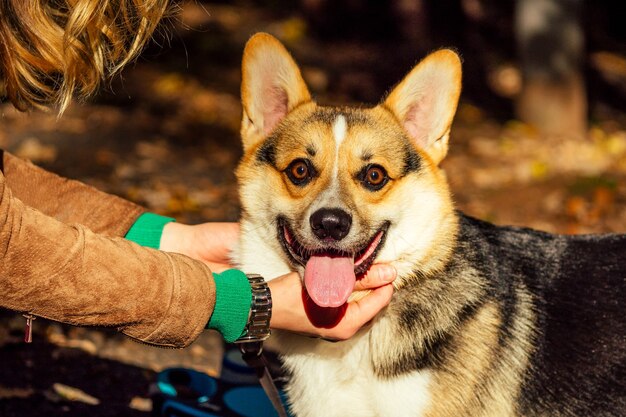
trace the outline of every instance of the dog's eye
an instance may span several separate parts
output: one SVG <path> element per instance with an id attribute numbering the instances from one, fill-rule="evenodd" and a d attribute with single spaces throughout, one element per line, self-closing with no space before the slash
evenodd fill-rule
<path id="1" fill-rule="evenodd" d="M 375 191 L 379 190 L 385 186 L 389 179 L 389 178 L 385 169 L 379 165 L 372 164 L 363 168 L 359 173 L 357 177 L 368 190 Z"/>
<path id="2" fill-rule="evenodd" d="M 366 180 L 369 184 L 374 185 L 378 185 L 382 183 L 384 181 L 385 177 L 385 173 L 383 169 L 381 167 L 373 166 L 368 169 L 366 173 Z"/>
<path id="3" fill-rule="evenodd" d="M 296 185 L 304 185 L 308 183 L 313 177 L 315 172 L 313 167 L 309 161 L 305 159 L 297 159 L 292 161 L 285 171 L 286 174 L 292 183 Z"/>

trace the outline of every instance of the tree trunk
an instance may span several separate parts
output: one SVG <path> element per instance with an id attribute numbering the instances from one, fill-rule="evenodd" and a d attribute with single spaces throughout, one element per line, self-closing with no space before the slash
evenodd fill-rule
<path id="1" fill-rule="evenodd" d="M 517 115 L 521 120 L 534 126 L 545 135 L 564 137 L 584 137 L 587 126 L 587 107 L 586 92 L 581 67 L 584 51 L 584 36 L 581 24 L 582 0 L 518 0 L 516 12 L 516 31 L 523 75 L 523 87 L 517 102 Z"/>

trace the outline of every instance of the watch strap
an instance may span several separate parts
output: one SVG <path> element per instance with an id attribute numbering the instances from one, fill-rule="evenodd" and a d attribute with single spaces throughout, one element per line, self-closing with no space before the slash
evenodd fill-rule
<path id="1" fill-rule="evenodd" d="M 271 293 L 269 287 L 261 275 L 255 274 L 246 274 L 251 287 L 252 295 L 249 320 L 243 333 L 234 343 L 262 342 L 270 336 L 270 323 L 272 307 L 272 302 Z"/>

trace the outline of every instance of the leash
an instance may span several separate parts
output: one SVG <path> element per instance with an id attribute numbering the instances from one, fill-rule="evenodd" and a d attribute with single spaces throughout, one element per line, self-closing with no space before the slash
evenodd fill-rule
<path id="1" fill-rule="evenodd" d="M 26 325 L 24 338 L 24 342 L 27 343 L 31 343 L 32 341 L 32 336 L 33 322 L 36 318 L 35 316 L 29 313 L 23 314 L 23 315 L 26 319 Z"/>
<path id="2" fill-rule="evenodd" d="M 243 359 L 250 367 L 254 368 L 260 383 L 274 407 L 280 417 L 289 417 L 284 407 L 277 388 L 269 372 L 269 369 L 267 361 L 262 353 L 262 342 L 254 342 L 252 343 L 243 343 L 239 344 Z"/>

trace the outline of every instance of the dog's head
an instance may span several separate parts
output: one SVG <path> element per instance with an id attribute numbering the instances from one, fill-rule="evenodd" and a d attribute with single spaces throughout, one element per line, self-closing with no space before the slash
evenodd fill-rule
<path id="1" fill-rule="evenodd" d="M 279 41 L 267 34 L 258 34 L 250 39 L 244 51 L 242 88 L 243 116 L 241 130 L 244 156 L 237 171 L 242 208 L 242 268 L 273 274 L 287 272 L 268 265 L 283 262 L 287 269 L 301 271 L 308 294 L 320 306 L 335 307 L 344 303 L 352 291 L 356 280 L 375 261 L 392 262 L 399 271 L 398 287 L 415 271 L 427 273 L 439 267 L 447 255 L 456 230 L 456 222 L 448 189 L 444 176 L 437 166 L 447 153 L 449 132 L 461 89 L 461 69 L 459 57 L 451 50 L 440 50 L 430 55 L 417 65 L 380 105 L 373 108 L 340 108 L 319 106 L 314 103 L 296 64 Z"/>

